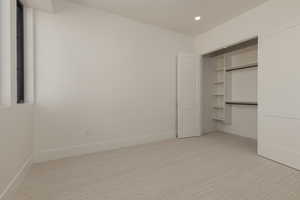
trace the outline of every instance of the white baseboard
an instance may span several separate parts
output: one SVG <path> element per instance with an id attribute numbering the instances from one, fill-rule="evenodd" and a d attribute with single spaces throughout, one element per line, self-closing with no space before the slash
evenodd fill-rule
<path id="1" fill-rule="evenodd" d="M 289 149 L 280 147 L 279 146 L 275 146 L 271 144 L 268 144 L 264 143 L 263 145 L 261 144 L 258 145 L 258 155 L 270 159 L 274 161 L 290 167 L 295 169 L 300 170 L 300 153 L 298 152 L 294 152 Z"/>
<path id="2" fill-rule="evenodd" d="M 30 156 L 25 162 L 17 173 L 9 183 L 5 189 L 0 195 L 0 200 L 12 200 L 12 198 L 16 189 L 24 179 L 33 162 L 33 156 Z"/>
<path id="3" fill-rule="evenodd" d="M 283 164 L 296 169 L 300 170 L 300 154 L 299 143 L 300 135 L 297 133 L 300 128 L 300 116 L 295 114 L 277 113 L 262 113 L 259 115 L 258 132 L 259 130 L 258 139 L 258 151 L 259 155 Z"/>
<path id="4" fill-rule="evenodd" d="M 116 139 L 108 141 L 88 144 L 82 144 L 74 146 L 70 146 L 65 148 L 61 148 L 51 149 L 43 151 L 37 152 L 34 157 L 34 162 L 38 163 L 47 161 L 51 160 L 55 160 L 69 157 L 78 156 L 92 153 L 110 150 L 142 144 L 176 138 L 174 131 L 171 131 L 163 133 L 149 136 L 132 137 L 129 139 Z"/>

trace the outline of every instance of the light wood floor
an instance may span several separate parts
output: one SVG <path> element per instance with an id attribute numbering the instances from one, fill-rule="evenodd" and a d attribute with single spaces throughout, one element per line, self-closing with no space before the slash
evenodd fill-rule
<path id="1" fill-rule="evenodd" d="M 24 183 L 17 192 L 16 200 L 300 200 L 300 172 L 274 162 L 256 156 L 256 145 L 254 141 L 226 134 L 214 133 L 203 137 L 178 140 L 172 140 L 106 152 L 71 158 L 34 165 Z"/>

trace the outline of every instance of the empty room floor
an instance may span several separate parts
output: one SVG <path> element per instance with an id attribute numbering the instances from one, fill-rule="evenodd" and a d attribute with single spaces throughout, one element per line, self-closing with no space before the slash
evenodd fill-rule
<path id="1" fill-rule="evenodd" d="M 17 191 L 15 200 L 300 200 L 300 172 L 256 155 L 256 142 L 252 140 L 221 133 L 213 133 L 202 137 L 176 140 L 171 140 L 121 149 L 43 163 L 34 165 L 23 183 Z"/>

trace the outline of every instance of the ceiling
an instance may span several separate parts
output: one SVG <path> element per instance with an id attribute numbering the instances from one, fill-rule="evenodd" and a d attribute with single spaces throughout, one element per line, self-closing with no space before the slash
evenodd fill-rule
<path id="1" fill-rule="evenodd" d="M 72 1 L 95 7 L 117 14 L 135 19 L 145 23 L 152 24 L 184 33 L 194 35 L 205 32 L 245 12 L 250 9 L 254 8 L 268 0 L 72 0 Z M 203 18 L 199 21 L 195 21 L 194 16 L 200 16 Z"/>

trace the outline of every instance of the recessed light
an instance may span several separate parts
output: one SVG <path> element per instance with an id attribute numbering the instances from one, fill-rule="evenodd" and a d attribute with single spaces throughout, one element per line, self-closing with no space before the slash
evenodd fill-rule
<path id="1" fill-rule="evenodd" d="M 201 20 L 201 16 L 196 16 L 194 19 L 197 21 Z"/>

